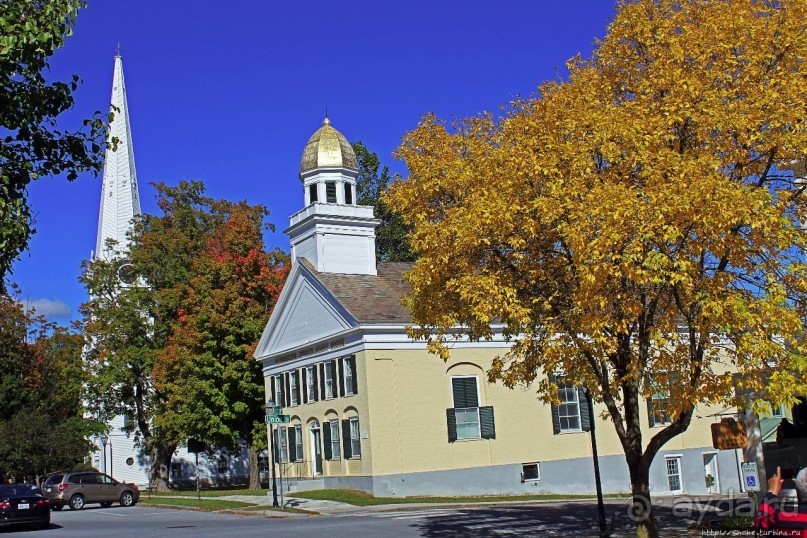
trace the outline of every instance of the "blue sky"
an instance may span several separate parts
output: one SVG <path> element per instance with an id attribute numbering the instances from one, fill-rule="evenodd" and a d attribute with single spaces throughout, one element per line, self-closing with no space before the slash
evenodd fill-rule
<path id="1" fill-rule="evenodd" d="M 565 60 L 579 53 L 589 57 L 596 38 L 602 38 L 614 12 L 615 0 L 429 1 L 392 2 L 356 0 L 342 2 L 239 0 L 226 3 L 203 0 L 89 0 L 89 7 L 81 12 L 75 33 L 52 60 L 50 78 L 65 80 L 74 72 L 83 77 L 74 109 L 60 118 L 62 128 L 76 128 L 82 118 L 109 108 L 114 53 L 119 42 L 123 58 L 142 210 L 156 214 L 152 182 L 175 184 L 183 179 L 204 181 L 210 196 L 266 205 L 277 231 L 266 235 L 267 244 L 288 251 L 288 239 L 283 233 L 290 215 L 302 207 L 303 193 L 297 174 L 304 143 L 321 124 L 326 107 L 333 125 L 351 141 L 361 140 L 395 171 L 406 175 L 405 167 L 390 156 L 406 132 L 415 128 L 422 115 L 431 112 L 448 119 L 492 111 L 516 97 L 531 95 L 541 82 L 565 75 Z M 95 242 L 102 177 L 86 175 L 71 183 L 62 178 L 46 178 L 31 185 L 30 200 L 37 217 L 37 232 L 10 279 L 22 287 L 23 297 L 58 322 L 80 318 L 77 309 L 87 296 L 78 279 L 81 261 L 88 258 Z"/>

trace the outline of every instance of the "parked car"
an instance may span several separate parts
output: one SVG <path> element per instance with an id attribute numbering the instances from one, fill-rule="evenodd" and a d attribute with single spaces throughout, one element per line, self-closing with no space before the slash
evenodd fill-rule
<path id="1" fill-rule="evenodd" d="M 49 499 L 53 510 L 61 510 L 66 504 L 73 510 L 81 510 L 86 504 L 98 503 L 103 507 L 110 507 L 114 502 L 118 502 L 125 507 L 132 506 L 139 500 L 140 492 L 136 485 L 120 482 L 103 473 L 91 471 L 81 471 L 77 472 L 59 472 L 52 475 L 46 480 L 43 487 L 45 496 Z"/>
<path id="2" fill-rule="evenodd" d="M 40 529 L 47 529 L 50 524 L 50 502 L 42 493 L 36 485 L 28 483 L 0 484 L 0 527 L 21 524 L 31 524 Z"/>

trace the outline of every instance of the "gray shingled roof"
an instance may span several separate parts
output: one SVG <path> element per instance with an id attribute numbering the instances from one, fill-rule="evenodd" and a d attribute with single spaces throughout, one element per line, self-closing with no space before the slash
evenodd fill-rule
<path id="1" fill-rule="evenodd" d="M 308 260 L 298 259 L 336 298 L 360 323 L 412 323 L 411 313 L 401 304 L 401 299 L 410 289 L 408 283 L 404 282 L 402 276 L 405 271 L 411 268 L 413 264 L 408 262 L 380 262 L 377 266 L 377 276 L 365 275 L 323 273 L 317 272 Z"/>

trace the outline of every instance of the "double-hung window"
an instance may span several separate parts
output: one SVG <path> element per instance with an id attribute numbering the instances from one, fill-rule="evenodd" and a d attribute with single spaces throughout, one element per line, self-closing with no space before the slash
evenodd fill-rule
<path id="1" fill-rule="evenodd" d="M 321 372 L 323 380 L 322 384 L 323 384 L 324 399 L 332 399 L 335 397 L 336 379 L 336 373 L 335 362 L 333 360 L 323 363 L 323 368 Z"/>
<path id="2" fill-rule="evenodd" d="M 468 439 L 495 439 L 495 430 L 492 407 L 480 407 L 479 401 L 478 378 L 474 376 L 457 376 L 451 378 L 452 389 L 453 407 L 447 410 L 447 415 L 449 442 Z"/>
<path id="3" fill-rule="evenodd" d="M 580 405 L 577 388 L 570 385 L 565 385 L 559 389 L 560 404 L 558 410 L 558 416 L 560 424 L 560 428 L 561 432 L 570 431 L 581 431 L 580 410 Z"/>
<path id="4" fill-rule="evenodd" d="M 302 427 L 303 426 L 299 425 L 294 426 L 296 435 L 295 436 L 295 461 L 301 461 L 303 458 L 303 454 Z"/>
<path id="5" fill-rule="evenodd" d="M 296 371 L 292 371 L 289 376 L 290 386 L 290 399 L 291 405 L 299 405 L 298 396 L 299 392 L 297 383 L 298 381 L 298 376 Z"/>
<path id="6" fill-rule="evenodd" d="M 360 438 L 359 417 L 352 417 L 347 419 L 342 419 L 342 444 L 344 456 L 344 459 L 359 458 L 361 457 L 361 447 Z M 333 444 L 333 439 L 330 440 Z"/>
<path id="7" fill-rule="evenodd" d="M 281 426 L 275 430 L 276 434 L 275 446 L 278 447 L 279 454 L 278 457 L 279 462 L 283 463 L 288 462 L 287 432 L 287 428 L 285 426 Z"/>
<path id="8" fill-rule="evenodd" d="M 672 492 L 682 492 L 681 475 L 681 456 L 667 456 L 665 459 L 667 475 L 669 490 Z"/>
<path id="9" fill-rule="evenodd" d="M 667 425 L 671 423 L 670 410 L 670 398 L 669 387 L 666 375 L 659 375 L 657 380 L 650 380 L 650 382 L 653 392 L 647 400 L 648 415 L 648 419 L 650 427 L 654 427 Z"/>
<path id="10" fill-rule="evenodd" d="M 316 370 L 314 366 L 307 366 L 306 369 L 306 386 L 307 402 L 313 402 L 317 401 L 316 388 Z"/>
<path id="11" fill-rule="evenodd" d="M 359 421 L 358 417 L 353 417 L 349 419 L 350 427 L 350 437 L 351 451 L 352 457 L 361 457 L 360 435 L 359 426 Z"/>
<path id="12" fill-rule="evenodd" d="M 274 390 L 275 388 L 274 401 L 275 405 L 282 407 L 284 404 L 284 393 L 283 389 L 284 385 L 282 375 L 275 375 L 274 378 Z"/>
<path id="13" fill-rule="evenodd" d="M 341 371 L 340 386 L 340 395 L 352 395 L 357 394 L 356 369 L 355 355 L 351 355 L 351 356 L 339 359 L 340 371 Z"/>
<path id="14" fill-rule="evenodd" d="M 586 431 L 591 431 L 591 413 L 587 397 L 583 388 L 564 381 L 563 377 L 555 377 L 554 381 L 558 389 L 558 405 L 552 404 L 551 409 L 553 429 L 555 434 Z"/>
<path id="15" fill-rule="evenodd" d="M 330 429 L 330 437 L 331 459 L 340 459 L 339 428 L 339 424 L 338 420 L 334 419 L 329 421 L 326 427 Z"/>

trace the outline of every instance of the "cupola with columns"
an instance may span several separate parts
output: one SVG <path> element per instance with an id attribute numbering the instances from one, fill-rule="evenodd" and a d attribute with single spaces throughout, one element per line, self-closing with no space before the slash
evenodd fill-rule
<path id="1" fill-rule="evenodd" d="M 299 258 L 306 258 L 319 272 L 332 273 L 376 275 L 375 242 L 375 228 L 380 222 L 374 218 L 372 206 L 360 206 L 356 204 L 358 167 L 356 155 L 347 139 L 330 124 L 330 120 L 326 117 L 322 125 L 309 139 L 303 151 L 299 176 L 304 188 L 304 208 L 290 217 L 290 227 L 284 232 L 290 237 L 292 263 L 296 263 Z"/>

